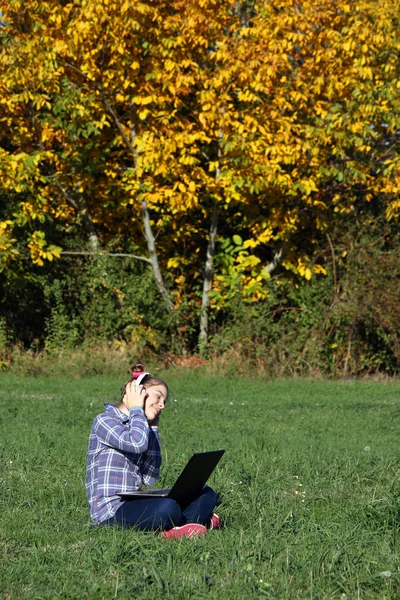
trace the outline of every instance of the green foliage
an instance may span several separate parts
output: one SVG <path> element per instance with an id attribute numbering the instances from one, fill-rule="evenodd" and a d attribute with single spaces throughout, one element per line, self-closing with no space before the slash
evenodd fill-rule
<path id="1" fill-rule="evenodd" d="M 10 338 L 9 333 L 6 322 L 4 317 L 0 317 L 0 371 L 4 371 L 8 370 L 9 366 L 8 356 L 10 343 Z"/>
<path id="2" fill-rule="evenodd" d="M 216 274 L 213 289 L 209 294 L 214 309 L 218 310 L 229 308 L 237 295 L 241 296 L 246 303 L 253 303 L 266 297 L 268 292 L 264 282 L 270 278 L 262 268 L 260 259 L 249 249 L 249 245 L 237 234 L 232 236 L 232 241 L 228 238 L 219 238 L 218 251 L 215 257 L 215 268 Z"/>
<path id="3" fill-rule="evenodd" d="M 223 327 L 216 327 L 211 343 L 211 355 L 225 357 L 225 362 L 230 361 L 234 371 L 241 362 L 243 370 L 254 369 L 270 376 L 295 375 L 317 375 L 323 372 L 329 372 L 329 365 L 325 365 L 320 355 L 324 339 L 315 340 L 321 320 L 321 310 L 326 304 L 326 295 L 329 290 L 329 284 L 327 280 L 314 281 L 295 285 L 290 282 L 276 278 L 270 280 L 269 293 L 265 301 L 255 306 L 247 305 L 237 294 L 236 301 L 232 306 L 230 313 L 226 314 Z"/>
<path id="4" fill-rule="evenodd" d="M 161 300 L 149 267 L 128 258 L 122 259 L 101 255 L 93 257 L 65 257 L 57 264 L 43 268 L 40 274 L 29 278 L 14 278 L 11 273 L 3 273 L 4 291 L 1 306 L 16 340 L 22 340 L 27 347 L 45 348 L 46 352 L 52 354 L 76 348 L 78 344 L 94 345 L 116 342 L 128 344 L 133 355 L 167 350 L 180 354 L 184 352 L 195 333 L 196 307 L 183 296 L 179 308 L 171 314 Z M 28 327 L 22 327 L 24 319 L 28 320 Z"/>
<path id="5" fill-rule="evenodd" d="M 315 260 L 291 270 L 280 264 L 269 277 L 239 266 L 258 261 L 260 248 L 253 248 L 239 235 L 221 238 L 217 246 L 210 326 L 209 358 L 224 372 L 232 368 L 256 369 L 258 373 L 272 376 L 289 375 L 322 375 L 336 377 L 377 373 L 398 374 L 400 363 L 400 316 L 398 299 L 400 295 L 400 247 L 395 224 L 387 224 L 380 214 L 379 206 L 375 205 L 373 218 L 363 213 L 356 223 L 343 224 L 339 218 L 328 238 L 320 235 L 313 238 Z M 91 364 L 89 348 L 101 348 L 100 354 L 121 345 L 131 357 L 156 355 L 175 361 L 196 351 L 202 282 L 200 277 L 190 285 L 197 295 L 187 294 L 184 283 L 165 281 L 172 289 L 175 284 L 175 310 L 169 312 L 161 298 L 149 266 L 132 258 L 118 258 L 102 253 L 96 256 L 63 256 L 59 261 L 35 267 L 32 272 L 25 272 L 23 262 L 17 270 L 5 270 L 0 275 L 2 291 L 0 306 L 10 338 L 35 352 L 45 348 L 48 355 L 75 351 Z M 299 268 L 315 272 L 321 264 L 325 264 L 327 275 L 318 274 L 309 279 L 298 275 Z M 79 229 L 70 231 L 73 245 L 81 244 Z M 22 359 L 19 348 L 14 354 L 12 369 Z M 119 239 L 107 246 L 110 252 L 118 251 Z M 96 364 L 94 372 L 107 371 L 105 358 L 102 365 Z M 254 286 L 259 286 L 260 298 L 254 303 Z M 184 280 L 187 275 L 182 264 L 180 280 Z M 133 244 L 128 248 L 133 254 L 137 250 Z M 54 235 L 54 245 L 59 239 Z"/>
<path id="6" fill-rule="evenodd" d="M 304 281 L 293 280 L 280 276 L 271 278 L 268 283 L 268 296 L 256 305 L 246 305 L 242 295 L 238 293 L 225 312 L 215 320 L 211 349 L 214 359 L 226 355 L 221 360 L 221 366 L 231 360 L 236 366 L 242 362 L 245 368 L 252 368 L 272 376 L 291 375 L 327 375 L 335 377 L 383 372 L 390 375 L 398 374 L 400 366 L 400 313 L 398 299 L 400 292 L 400 247 L 395 227 L 382 228 L 380 223 L 376 220 L 367 227 L 349 229 L 337 239 L 333 266 L 326 277 Z"/>
<path id="7" fill-rule="evenodd" d="M 62 282 L 56 278 L 52 283 L 51 288 L 46 286 L 45 292 L 48 297 L 48 305 L 51 306 L 50 315 L 46 321 L 46 327 L 45 350 L 51 353 L 57 354 L 61 350 L 72 350 L 82 338 L 79 325 L 79 320 L 75 317 L 67 313 L 63 298 Z"/>

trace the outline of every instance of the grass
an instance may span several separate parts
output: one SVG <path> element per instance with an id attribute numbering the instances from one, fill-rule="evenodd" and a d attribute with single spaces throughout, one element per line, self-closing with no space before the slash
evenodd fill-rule
<path id="1" fill-rule="evenodd" d="M 273 598 L 280 599 L 400 598 L 399 514 L 400 490 L 399 430 L 400 410 L 400 384 L 395 382 L 248 381 L 207 377 L 196 372 L 168 371 L 165 375 L 172 388 L 171 397 L 161 423 L 164 464 L 159 484 L 170 485 L 192 452 L 225 447 L 225 455 L 210 483 L 220 492 L 222 502 L 218 509 L 225 528 L 209 533 L 204 539 L 162 541 L 155 534 L 92 527 L 89 519 L 84 488 L 86 447 L 92 419 L 102 410 L 102 402 L 117 400 L 120 380 L 104 376 L 82 378 L 1 376 L 0 499 L 0 539 L 1 543 L 0 598 L 5 599 L 130 599 L 134 598 L 211 599 Z"/>

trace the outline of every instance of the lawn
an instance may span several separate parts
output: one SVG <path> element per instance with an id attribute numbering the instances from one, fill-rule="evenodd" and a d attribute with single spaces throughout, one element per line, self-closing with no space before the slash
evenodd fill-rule
<path id="1" fill-rule="evenodd" d="M 171 396 L 160 425 L 163 447 L 162 486 L 171 484 L 193 451 L 224 448 L 226 453 L 209 483 L 220 492 L 221 502 L 218 511 L 225 526 L 201 539 L 164 541 L 154 534 L 93 527 L 89 519 L 84 488 L 86 447 L 91 423 L 105 401 L 117 400 L 121 381 L 105 376 L 78 379 L 62 377 L 19 377 L 9 374 L 1 374 L 0 501 L 0 540 L 1 546 L 0 599 L 158 599 L 241 599 L 245 598 L 308 599 L 400 599 L 399 507 L 400 499 L 400 383 L 390 382 L 261 381 L 220 378 L 171 370 L 164 374 L 171 387 Z"/>

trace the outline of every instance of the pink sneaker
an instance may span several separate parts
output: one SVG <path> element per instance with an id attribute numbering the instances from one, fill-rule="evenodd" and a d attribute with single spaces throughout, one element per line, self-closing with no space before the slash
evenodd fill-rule
<path id="1" fill-rule="evenodd" d="M 221 521 L 220 517 L 215 513 L 214 513 L 211 518 L 208 527 L 209 530 L 216 529 L 220 527 Z"/>
<path id="2" fill-rule="evenodd" d="M 194 523 L 190 523 L 179 527 L 174 527 L 166 531 L 159 532 L 159 537 L 163 539 L 176 539 L 184 537 L 189 538 L 197 536 L 205 535 L 207 528 L 203 525 Z"/>

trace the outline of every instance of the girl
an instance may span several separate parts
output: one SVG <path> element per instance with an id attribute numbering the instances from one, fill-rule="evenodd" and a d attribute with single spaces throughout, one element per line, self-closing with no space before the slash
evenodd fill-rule
<path id="1" fill-rule="evenodd" d="M 161 452 L 158 428 L 159 419 L 168 399 L 168 386 L 163 380 L 144 371 L 143 364 L 139 363 L 133 366 L 131 377 L 121 388 L 121 400 L 119 405 L 105 404 L 105 411 L 94 419 L 90 436 L 87 457 L 86 488 L 92 520 L 96 525 L 111 525 L 120 524 L 126 527 L 135 527 L 141 530 L 160 530 L 159 537 L 166 538 L 191 537 L 204 534 L 207 530 L 218 527 L 220 522 L 219 517 L 212 513 L 216 503 L 216 493 L 206 485 L 199 496 L 183 510 L 175 501 L 169 498 L 137 498 L 126 500 L 115 494 L 134 489 L 139 490 L 143 484 L 153 485 L 159 476 L 161 461 Z"/>

